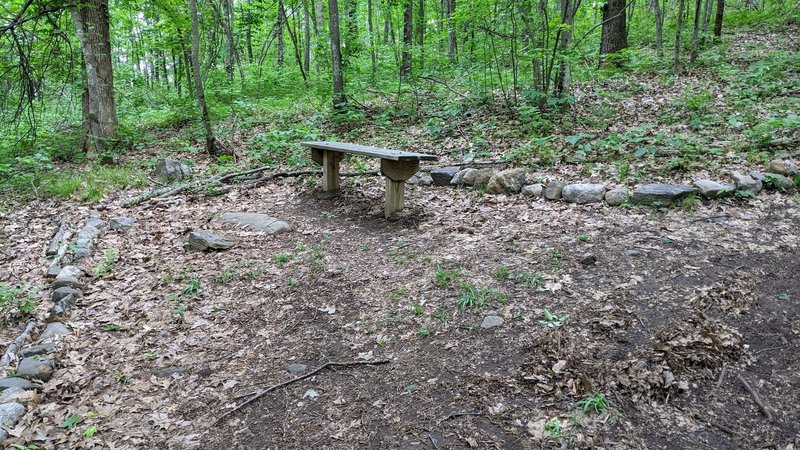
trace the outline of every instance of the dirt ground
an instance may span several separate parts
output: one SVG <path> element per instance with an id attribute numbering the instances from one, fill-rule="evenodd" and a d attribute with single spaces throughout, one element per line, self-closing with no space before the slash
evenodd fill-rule
<path id="1" fill-rule="evenodd" d="M 17 443 L 34 443 L 43 448 L 403 448 L 654 448 L 795 448 L 798 444 L 800 389 L 798 346 L 800 302 L 800 208 L 794 196 L 776 194 L 669 209 L 584 206 L 436 187 L 409 187 L 406 211 L 400 221 L 383 220 L 383 182 L 378 178 L 347 178 L 339 196 L 321 196 L 313 178 L 288 180 L 212 198 L 179 198 L 126 210 L 111 206 L 97 212 L 104 218 L 127 214 L 138 221 L 129 233 L 104 230 L 91 259 L 80 265 L 89 273 L 103 261 L 105 249 L 114 249 L 120 257 L 107 275 L 88 280 L 70 322 L 73 332 L 56 358 L 57 374 L 13 433 Z M 81 220 L 90 210 L 35 202 L 0 218 L 3 246 L 0 281 L 29 280 L 45 286 L 43 249 L 62 214 Z M 274 237 L 230 228 L 214 218 L 225 211 L 263 212 L 287 221 L 295 230 Z M 290 364 L 305 364 L 308 372 L 328 362 L 381 362 L 385 364 L 329 368 L 269 393 L 216 423 L 219 418 L 260 390 L 302 375 L 287 371 Z M 232 250 L 209 253 L 185 250 L 185 234 L 194 229 L 216 230 L 239 241 Z M 460 308 L 466 284 L 484 295 L 485 305 Z M 774 418 L 769 422 L 740 382 L 739 375 L 756 391 Z M 58 426 L 73 413 L 85 417 L 72 431 Z M 486 315 L 502 316 L 503 324 L 486 330 L 480 326 Z M 597 411 L 580 407 L 591 394 L 605 401 Z M 564 321 L 547 325 L 545 309 Z M 92 424 L 99 432 L 91 438 L 81 435 Z M 10 326 L 1 337 L 8 340 L 19 330 Z"/>

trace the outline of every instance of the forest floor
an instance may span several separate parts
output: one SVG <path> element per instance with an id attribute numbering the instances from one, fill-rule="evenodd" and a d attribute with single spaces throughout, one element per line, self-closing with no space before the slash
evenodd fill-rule
<path id="1" fill-rule="evenodd" d="M 573 448 L 797 448 L 800 419 L 800 360 L 800 197 L 766 192 L 756 197 L 700 201 L 671 208 L 584 206 L 448 187 L 408 186 L 405 213 L 396 222 L 383 219 L 383 180 L 376 177 L 347 177 L 338 196 L 320 195 L 317 177 L 285 179 L 215 197 L 180 196 L 127 209 L 118 206 L 134 192 L 116 192 L 98 206 L 41 200 L 12 206 L 0 219 L 0 235 L 6 244 L 0 257 L 0 281 L 27 280 L 45 287 L 43 251 L 61 216 L 81 220 L 95 210 L 104 218 L 128 215 L 138 222 L 128 233 L 104 230 L 90 259 L 79 264 L 90 274 L 104 262 L 106 248 L 119 255 L 108 272 L 89 280 L 70 318 L 71 333 L 56 359 L 57 373 L 45 386 L 41 402 L 22 419 L 12 442 L 37 444 L 42 448 Z M 725 177 L 730 170 L 758 170 L 762 167 L 744 154 L 710 153 L 681 170 L 660 170 L 672 160 L 649 157 L 639 169 L 647 180 Z M 216 217 L 227 211 L 261 212 L 288 222 L 294 230 L 274 236 L 227 228 Z M 186 233 L 194 229 L 217 230 L 239 241 L 230 251 L 208 253 L 185 250 Z M 603 180 L 617 164 L 612 160 L 591 166 L 566 164 L 539 170 L 544 178 Z M 685 88 L 680 83 L 668 89 L 642 78 L 636 92 L 620 95 L 665 106 Z M 251 394 L 316 369 L 329 361 L 386 363 L 326 368 L 310 377 L 278 388 L 222 419 Z M 626 99 L 610 106 L 621 134 L 648 120 L 645 112 L 633 117 Z M 739 376 L 755 390 L 774 418 L 769 422 L 746 390 Z M 503 318 L 499 327 L 482 328 L 487 315 Z M 11 340 L 20 329 L 7 326 L 1 340 Z M 73 414 L 82 418 L 74 428 L 62 425 Z M 452 148 L 427 148 L 448 159 Z M 83 435 L 88 426 L 97 426 L 97 435 Z M 680 136 L 681 124 L 668 131 Z"/>

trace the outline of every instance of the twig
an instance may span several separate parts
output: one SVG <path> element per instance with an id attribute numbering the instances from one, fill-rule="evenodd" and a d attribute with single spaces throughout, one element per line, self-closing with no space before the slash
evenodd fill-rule
<path id="1" fill-rule="evenodd" d="M 61 219 L 59 222 L 58 228 L 46 250 L 45 256 L 53 256 L 57 254 L 59 247 L 64 239 L 64 235 L 68 229 L 68 225 L 69 225 L 65 219 Z"/>
<path id="2" fill-rule="evenodd" d="M 772 415 L 771 413 L 764 404 L 758 395 L 740 373 L 736 378 L 741 382 L 761 411 L 766 417 L 768 421 L 772 421 Z"/>
<path id="3" fill-rule="evenodd" d="M 485 415 L 485 413 L 479 412 L 464 412 L 460 413 L 452 413 L 443 419 L 443 421 L 446 421 L 452 418 L 454 418 L 464 416 L 481 416 Z"/>
<path id="4" fill-rule="evenodd" d="M 436 450 L 441 450 L 436 441 L 430 433 L 429 432 L 428 436 L 432 444 Z"/>
<path id="5" fill-rule="evenodd" d="M 147 178 L 151 183 L 164 187 L 168 186 L 167 185 L 161 182 L 150 177 L 147 177 Z"/>
<path id="6" fill-rule="evenodd" d="M 58 266 L 61 262 L 61 261 L 65 256 L 68 248 L 68 244 L 71 237 L 73 233 L 72 230 L 68 230 L 62 235 L 59 248 L 55 256 L 48 267 L 48 273 L 50 273 L 50 267 Z"/>
<path id="7" fill-rule="evenodd" d="M 17 352 L 22 345 L 29 337 L 35 325 L 35 321 L 29 321 L 23 331 L 15 340 L 11 342 L 3 355 L 0 359 L 0 375 L 6 376 L 7 370 L 12 360 L 14 360 Z"/>
<path id="8" fill-rule="evenodd" d="M 470 100 L 470 97 L 462 93 L 457 91 L 450 87 L 447 83 L 428 76 L 420 76 L 417 78 L 423 79 L 439 84 L 443 85 L 446 89 L 455 94 L 467 100 Z"/>
<path id="9" fill-rule="evenodd" d="M 708 425 L 712 426 L 721 430 L 733 436 L 740 436 L 737 432 L 730 428 L 724 425 L 720 424 L 715 421 L 701 417 L 699 413 L 694 413 L 694 418 Z"/>
<path id="10" fill-rule="evenodd" d="M 691 220 L 689 223 L 694 223 L 704 221 L 710 221 L 715 219 L 724 218 L 731 218 L 731 216 L 727 214 L 721 214 L 723 215 L 718 215 Z"/>
<path id="11" fill-rule="evenodd" d="M 269 387 L 257 393 L 251 398 L 227 412 L 214 421 L 210 426 L 213 427 L 222 420 L 238 411 L 262 397 L 268 393 L 285 386 L 308 378 L 327 368 L 334 367 L 346 367 L 364 365 L 381 365 L 391 362 L 388 360 L 380 360 L 376 361 L 365 361 L 335 362 L 333 361 L 327 362 L 316 369 L 308 373 L 281 383 Z"/>
<path id="12" fill-rule="evenodd" d="M 782 349 L 784 347 L 779 346 L 777 347 L 771 347 L 759 350 L 753 353 L 757 355 L 760 354 L 760 353 L 772 350 Z"/>
<path id="13" fill-rule="evenodd" d="M 716 385 L 717 388 L 719 388 L 724 380 L 726 374 L 727 368 L 726 366 L 723 366 L 717 382 Z"/>

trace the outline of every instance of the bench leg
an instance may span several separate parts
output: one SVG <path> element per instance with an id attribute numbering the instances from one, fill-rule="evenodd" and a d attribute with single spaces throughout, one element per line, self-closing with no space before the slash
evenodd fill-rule
<path id="1" fill-rule="evenodd" d="M 394 181 L 388 178 L 386 180 L 385 211 L 385 218 L 389 218 L 394 213 L 404 208 L 404 193 L 405 181 Z"/>
<path id="2" fill-rule="evenodd" d="M 340 185 L 339 164 L 342 158 L 343 154 L 339 152 L 327 151 L 323 151 L 323 159 L 322 163 L 323 169 L 323 190 L 327 192 L 331 192 L 339 190 Z"/>

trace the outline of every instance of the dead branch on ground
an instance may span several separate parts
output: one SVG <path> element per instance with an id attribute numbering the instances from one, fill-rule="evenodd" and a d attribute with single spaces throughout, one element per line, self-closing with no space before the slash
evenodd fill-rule
<path id="1" fill-rule="evenodd" d="M 20 348 L 29 337 L 35 326 L 35 321 L 29 321 L 23 331 L 15 340 L 11 342 L 3 355 L 0 359 L 0 376 L 6 376 L 8 368 L 12 361 L 16 360 L 16 355 Z"/>

